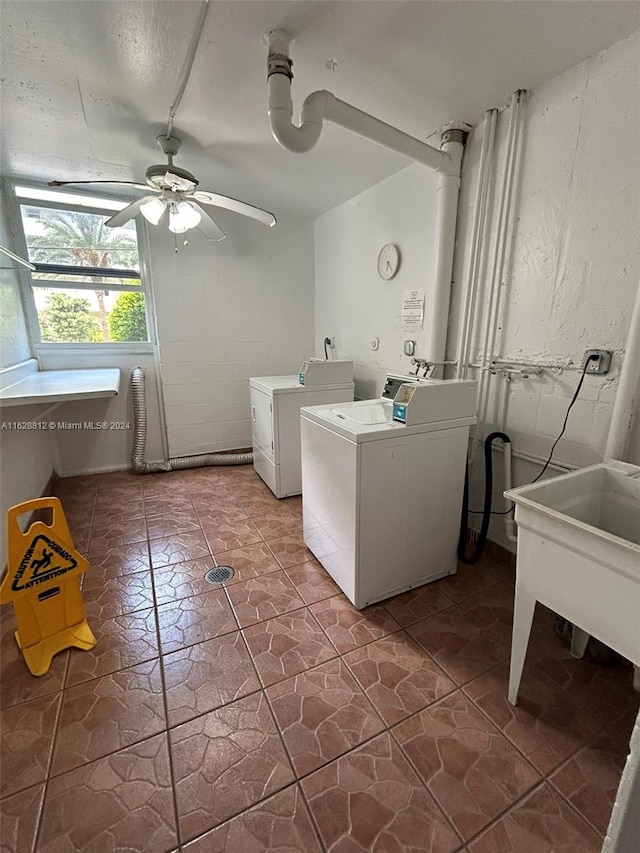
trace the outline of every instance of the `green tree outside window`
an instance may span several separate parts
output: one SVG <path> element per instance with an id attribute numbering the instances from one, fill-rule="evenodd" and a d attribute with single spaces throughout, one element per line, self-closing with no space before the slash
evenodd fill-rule
<path id="1" fill-rule="evenodd" d="M 36 262 L 64 264 L 74 266 L 134 268 L 138 263 L 138 248 L 135 238 L 105 227 L 105 217 L 78 211 L 61 211 L 54 214 L 48 219 L 40 219 L 45 233 L 30 238 L 30 259 Z M 98 306 L 97 319 L 100 332 L 97 337 L 84 337 L 79 340 L 110 340 L 110 321 L 104 301 L 108 286 L 103 289 L 95 289 Z M 55 324 L 51 315 L 47 314 L 48 332 L 41 328 L 43 340 L 52 341 L 48 334 L 59 334 L 54 329 Z M 113 340 L 148 340 L 145 325 L 140 337 L 130 338 L 113 338 Z M 69 309 L 67 304 L 64 317 L 56 327 L 62 327 L 69 322 Z M 50 311 L 60 303 L 50 297 L 49 306 L 45 311 Z M 108 283 L 109 276 L 95 279 L 96 283 Z M 79 338 L 66 338 L 67 341 L 77 341 Z M 51 275 L 51 279 L 62 278 L 57 275 Z M 88 306 L 86 300 L 79 299 Z M 66 297 L 72 300 L 76 297 Z"/>
<path id="2" fill-rule="evenodd" d="M 45 342 L 95 342 L 102 340 L 102 332 L 98 321 L 90 314 L 90 305 L 87 299 L 71 296 L 62 292 L 54 292 L 49 295 L 47 308 L 41 311 L 39 315 L 42 339 Z"/>
<path id="3" fill-rule="evenodd" d="M 117 299 L 109 315 L 108 320 L 111 341 L 147 341 L 147 335 L 144 300 L 144 294 L 133 292 L 123 292 Z"/>

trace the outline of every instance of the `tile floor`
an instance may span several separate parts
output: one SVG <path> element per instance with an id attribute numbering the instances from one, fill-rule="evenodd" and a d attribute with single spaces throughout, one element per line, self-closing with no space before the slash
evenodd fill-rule
<path id="1" fill-rule="evenodd" d="M 265 853 L 461 851 L 468 853 L 589 853 L 600 849 L 638 704 L 628 668 L 575 661 L 554 633 L 551 613 L 537 612 L 518 707 L 506 703 L 513 582 L 512 568 L 495 556 L 446 579 L 358 613 L 301 542 L 301 499 L 276 500 L 253 472 L 252 468 L 202 469 L 142 477 L 121 473 L 57 481 L 76 545 L 91 560 L 83 590 L 87 615 L 98 641 L 92 652 L 72 650 L 58 655 L 46 677 L 30 677 L 13 641 L 13 613 L 4 607 L 1 642 L 2 853 L 106 853 L 144 851 L 151 853 Z M 202 575 L 214 564 L 233 564 L 237 575 L 225 587 L 206 584 Z"/>

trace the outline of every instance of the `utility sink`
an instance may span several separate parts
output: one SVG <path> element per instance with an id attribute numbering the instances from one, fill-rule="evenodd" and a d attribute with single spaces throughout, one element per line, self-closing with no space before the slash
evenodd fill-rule
<path id="1" fill-rule="evenodd" d="M 570 621 L 583 632 L 596 637 L 640 667 L 640 467 L 612 460 L 535 484 L 506 491 L 505 496 L 516 503 L 515 517 L 518 527 L 516 590 L 509 698 L 515 705 L 536 601 L 541 602 Z"/>

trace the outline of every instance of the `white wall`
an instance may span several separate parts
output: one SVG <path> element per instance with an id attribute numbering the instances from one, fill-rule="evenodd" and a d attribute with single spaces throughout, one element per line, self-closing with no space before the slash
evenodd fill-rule
<path id="1" fill-rule="evenodd" d="M 88 353 L 84 351 L 81 362 L 72 347 L 61 347 L 41 353 L 39 360 L 41 369 L 48 370 L 81 368 L 120 368 L 122 377 L 118 396 L 90 401 L 75 401 L 65 403 L 51 413 L 51 420 L 67 424 L 91 422 L 122 423 L 129 424 L 125 429 L 113 428 L 98 431 L 89 429 L 57 428 L 54 438 L 54 460 L 57 474 L 62 477 L 106 471 L 129 467 L 133 440 L 133 414 L 129 383 L 131 369 L 136 366 L 144 367 L 146 377 L 147 427 L 146 461 L 159 461 L 165 457 L 156 372 L 156 361 L 153 353 L 129 353 L 125 351 L 109 351 L 108 345 L 96 345 L 96 349 Z"/>
<path id="2" fill-rule="evenodd" d="M 302 361 L 313 353 L 313 236 L 311 220 L 281 216 L 275 228 L 267 228 L 252 220 L 215 210 L 215 218 L 228 236 L 219 243 L 209 243 L 198 233 L 190 232 L 188 245 L 175 252 L 171 234 L 161 229 L 149 229 L 153 280 L 169 448 L 171 457 L 251 446 L 249 377 L 296 373 Z"/>
<path id="3" fill-rule="evenodd" d="M 433 250 L 437 176 L 429 170 L 418 165 L 412 165 L 319 217 L 315 223 L 316 329 L 316 354 L 323 354 L 322 342 L 325 336 L 335 336 L 337 358 L 353 358 L 357 398 L 369 398 L 379 396 L 385 373 L 389 370 L 407 372 L 411 367 L 409 358 L 403 355 L 403 340 L 417 339 L 417 355 L 421 354 L 423 334 L 402 330 L 401 311 L 404 290 L 416 289 L 426 291 L 425 317 L 429 311 L 433 289 L 434 257 Z M 382 246 L 390 242 L 397 244 L 401 253 L 401 265 L 396 277 L 386 282 L 377 274 L 377 257 Z M 380 339 L 379 350 L 370 349 L 370 340 L 376 337 Z"/>
<path id="4" fill-rule="evenodd" d="M 4 565 L 6 554 L 6 514 L 9 507 L 29 499 L 41 496 L 53 472 L 53 447 L 48 433 L 12 430 L 7 424 L 36 419 L 43 407 L 9 407 L 0 411 L 0 482 L 0 568 Z M 0 269 L 0 368 L 8 367 L 21 362 L 31 357 L 20 296 L 18 273 L 12 269 Z M 14 240 L 7 227 L 7 218 L 4 214 L 0 219 L 0 244 L 14 250 Z M 0 267 L 12 266 L 12 262 L 0 253 Z M 5 208 L 3 196 L 2 201 L 3 215 Z"/>
<path id="5" fill-rule="evenodd" d="M 251 446 L 248 377 L 296 372 L 301 362 L 313 352 L 313 250 L 311 221 L 282 218 L 273 230 L 231 214 L 215 214 L 228 236 L 222 243 L 211 243 L 191 232 L 188 246 L 174 251 L 173 236 L 165 229 L 148 228 L 150 279 L 156 306 L 164 388 L 158 389 L 158 365 L 153 346 L 111 349 L 108 345 L 83 350 L 81 358 L 73 347 L 43 347 L 38 356 L 42 370 L 101 367 L 120 367 L 122 374 L 120 393 L 116 398 L 65 403 L 50 414 L 56 422 L 79 423 L 90 421 L 129 423 L 129 428 L 98 431 L 83 429 L 57 430 L 49 452 L 52 456 L 43 485 L 54 467 L 61 477 L 129 467 L 134 427 L 129 382 L 131 368 L 139 365 L 145 369 L 148 418 L 146 459 L 153 462 L 163 458 Z M 31 437 L 3 439 L 3 450 L 11 445 L 15 453 L 3 452 L 3 458 L 22 468 L 30 456 L 40 465 Z M 23 316 L 14 312 L 11 328 L 17 339 L 25 337 Z M 162 414 L 162 389 L 165 398 L 168 447 Z"/>
<path id="6" fill-rule="evenodd" d="M 20 294 L 18 266 L 6 256 L 0 253 L 0 368 L 11 366 L 31 357 Z M 9 229 L 4 189 L 0 187 L 0 245 L 15 252 L 15 241 Z"/>
<path id="7" fill-rule="evenodd" d="M 640 408 L 636 413 L 631 433 L 627 455 L 629 461 L 640 464 Z"/>
<path id="8" fill-rule="evenodd" d="M 638 36 L 617 44 L 532 92 L 527 107 L 523 167 L 511 280 L 501 317 L 499 355 L 514 359 L 580 363 L 586 348 L 613 349 L 613 369 L 608 377 L 587 377 L 555 458 L 572 465 L 584 466 L 602 459 L 640 268 L 638 208 L 640 169 L 640 127 L 637 92 L 640 49 Z M 324 335 L 336 335 L 337 356 L 355 358 L 358 397 L 376 397 L 385 368 L 408 369 L 408 359 L 402 356 L 401 300 L 404 289 L 425 288 L 427 313 L 433 276 L 432 236 L 435 199 L 435 175 L 416 165 L 409 167 L 320 217 L 315 224 L 316 284 L 316 352 L 321 353 Z M 577 370 L 512 381 L 505 427 L 516 449 L 546 459 L 579 379 Z M 455 358 L 460 297 L 468 265 L 469 237 L 482 133 L 480 129 L 471 136 L 465 153 L 454 274 L 448 357 Z M 395 279 L 385 284 L 376 274 L 376 255 L 384 242 L 397 242 L 403 253 L 403 266 Z M 492 386 L 500 392 L 492 401 L 489 422 L 481 427 L 481 436 L 500 426 L 499 406 L 505 383 L 495 379 Z M 515 460 L 514 483 L 530 482 L 540 470 L 541 463 Z M 498 123 L 497 175 L 501 173 L 509 110 L 504 111 Z M 640 428 L 637 423 L 628 458 L 640 460 Z M 497 453 L 495 508 L 502 489 L 500 457 Z M 487 293 L 484 280 L 477 302 L 481 321 Z M 501 524 L 494 524 L 491 536 L 504 542 Z M 380 351 L 369 350 L 369 339 L 380 336 Z M 476 481 L 482 476 L 481 466 L 475 466 Z M 481 351 L 476 338 L 474 357 Z"/>
<path id="9" fill-rule="evenodd" d="M 640 122 L 637 82 L 640 76 L 640 36 L 616 44 L 532 92 L 527 107 L 524 156 L 511 280 L 505 291 L 499 356 L 506 358 L 579 363 L 586 348 L 613 349 L 613 369 L 608 377 L 587 377 L 554 458 L 579 467 L 602 459 L 634 297 L 640 276 L 638 200 L 640 196 Z M 545 458 L 558 432 L 579 378 L 578 371 L 514 380 L 510 386 L 506 429 L 516 449 Z M 475 187 L 481 132 L 470 140 L 463 176 L 463 196 L 456 261 L 452 324 L 456 330 L 461 288 L 467 268 L 470 209 L 466 203 Z M 499 410 L 505 384 L 502 380 L 491 380 L 496 393 L 489 422 L 481 430 L 482 436 L 500 425 Z M 530 482 L 542 465 L 521 461 L 514 465 L 515 484 Z M 501 166 L 509 110 L 500 116 L 498 170 Z M 640 462 L 637 424 L 629 458 Z M 502 527 L 496 522 L 490 535 L 502 539 Z M 456 333 L 450 336 L 449 353 L 455 352 Z"/>

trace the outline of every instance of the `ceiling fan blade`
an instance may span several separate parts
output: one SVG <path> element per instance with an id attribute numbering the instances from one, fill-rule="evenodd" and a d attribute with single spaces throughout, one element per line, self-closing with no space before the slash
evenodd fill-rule
<path id="1" fill-rule="evenodd" d="M 206 236 L 208 240 L 215 241 L 219 241 L 225 238 L 225 234 L 206 211 L 198 205 L 201 216 L 202 217 L 198 226 L 200 229 Z"/>
<path id="2" fill-rule="evenodd" d="M 137 216 L 140 212 L 141 206 L 148 202 L 157 198 L 155 195 L 147 195 L 135 201 L 124 208 L 105 222 L 106 227 L 118 227 L 123 225 L 131 219 Z"/>
<path id="3" fill-rule="evenodd" d="M 133 182 L 109 180 L 90 180 L 60 181 L 55 180 L 47 182 L 47 186 L 57 187 L 81 184 L 103 184 L 115 186 L 128 186 L 145 190 L 148 192 L 161 192 L 147 185 Z"/>
<path id="4" fill-rule="evenodd" d="M 199 203 L 209 204 L 236 212 L 243 215 L 250 217 L 266 225 L 271 227 L 276 224 L 276 217 L 271 213 L 251 205 L 229 197 L 215 193 L 197 190 L 186 197 L 194 197 Z"/>

